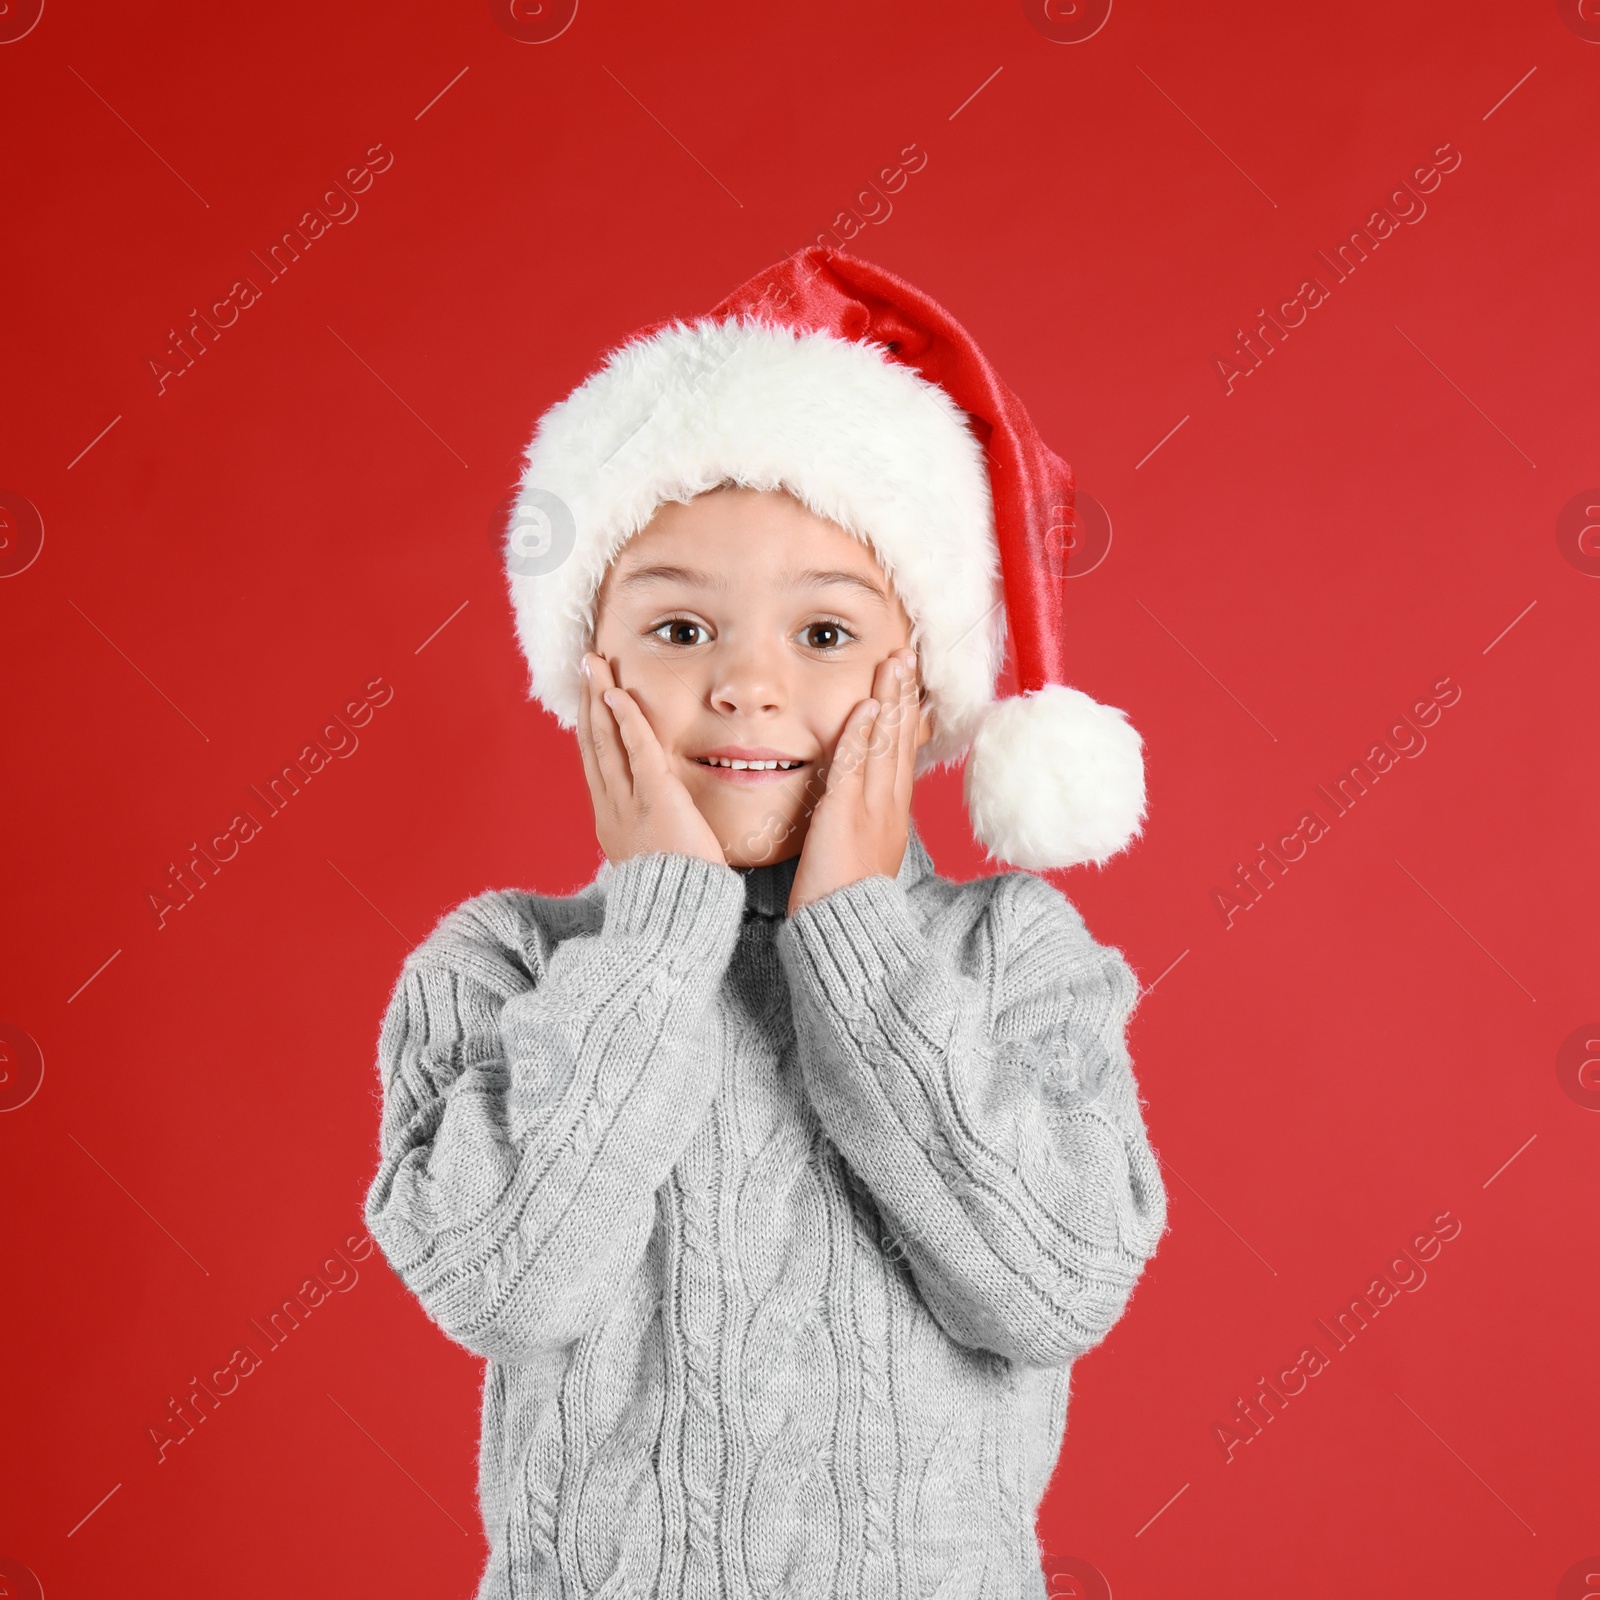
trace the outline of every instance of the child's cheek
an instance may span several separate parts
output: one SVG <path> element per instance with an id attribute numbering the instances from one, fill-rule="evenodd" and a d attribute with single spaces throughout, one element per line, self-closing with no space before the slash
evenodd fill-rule
<path id="1" fill-rule="evenodd" d="M 639 685 L 631 690 L 641 712 L 670 764 L 675 764 L 691 753 L 687 719 L 684 714 L 684 703 L 689 693 L 683 686 L 671 681 L 664 685 L 649 679 L 640 680 L 637 672 L 634 676 Z"/>

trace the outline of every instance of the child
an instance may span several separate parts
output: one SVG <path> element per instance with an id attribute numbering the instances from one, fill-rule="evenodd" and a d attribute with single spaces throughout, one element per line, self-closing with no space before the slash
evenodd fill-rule
<path id="1" fill-rule="evenodd" d="M 1028 870 L 958 884 L 939 878 L 909 816 L 914 773 L 967 752 L 966 796 L 976 831 L 995 857 L 1035 869 L 1104 860 L 1131 842 L 1145 811 L 1141 741 L 1122 715 L 1061 682 L 1061 604 L 1073 481 L 959 325 L 926 296 L 869 263 L 813 247 L 767 270 L 701 320 L 643 329 L 539 424 L 507 553 L 517 623 L 537 697 L 577 732 L 605 865 L 578 895 L 488 892 L 458 907 L 406 961 L 383 1024 L 381 1160 L 365 1219 L 397 1272 L 448 1336 L 486 1360 L 478 1488 L 490 1552 L 477 1597 L 1045 1596 L 1034 1518 L 1062 1442 L 1072 1364 L 1115 1324 L 1166 1227 L 1166 1193 L 1145 1131 L 1123 1032 L 1139 988 L 1120 952 L 1097 944 L 1066 897 Z M 1021 696 L 993 701 L 1009 624 Z"/>

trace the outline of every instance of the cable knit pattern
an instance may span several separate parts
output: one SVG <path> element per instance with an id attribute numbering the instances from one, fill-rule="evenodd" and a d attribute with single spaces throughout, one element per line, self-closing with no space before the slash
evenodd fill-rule
<path id="1" fill-rule="evenodd" d="M 1116 1323 L 1166 1227 L 1166 1194 L 1147 1137 L 1124 1034 L 1139 988 L 1121 953 L 1096 944 L 1072 904 L 1045 881 L 1018 871 L 956 885 L 938 877 L 914 829 L 899 875 L 860 880 L 786 917 L 796 861 L 745 871 L 674 854 L 610 864 L 572 897 L 497 890 L 462 904 L 404 962 L 379 1035 L 380 1162 L 366 1198 L 366 1223 L 395 1270 L 448 1337 L 486 1360 L 478 1489 L 490 1552 L 476 1600 L 699 1600 L 1044 1597 L 1033 1519 L 1060 1450 L 1072 1365 Z"/>

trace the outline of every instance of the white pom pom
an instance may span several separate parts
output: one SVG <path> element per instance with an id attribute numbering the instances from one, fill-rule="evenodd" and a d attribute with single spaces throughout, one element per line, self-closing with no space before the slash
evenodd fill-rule
<path id="1" fill-rule="evenodd" d="M 974 832 L 992 856 L 1022 868 L 1044 870 L 1105 861 L 1128 846 L 1141 830 L 1146 804 L 1142 738 L 1119 709 L 1102 704 L 1076 689 L 1052 683 L 1022 696 L 997 700 L 985 713 L 967 759 L 963 791 Z"/>

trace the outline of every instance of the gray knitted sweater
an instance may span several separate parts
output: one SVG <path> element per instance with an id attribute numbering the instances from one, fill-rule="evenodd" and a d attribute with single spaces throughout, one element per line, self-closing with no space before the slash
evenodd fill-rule
<path id="1" fill-rule="evenodd" d="M 1045 1596 L 1034 1518 L 1062 1442 L 1072 1364 L 1114 1325 L 1166 1227 L 1166 1193 L 1148 1140 L 1123 1034 L 1139 985 L 1120 953 L 1096 943 L 1068 899 L 1038 876 L 1013 871 L 959 885 L 940 878 L 914 830 L 899 875 L 862 879 L 786 917 L 796 861 L 744 871 L 682 855 L 652 854 L 609 865 L 572 897 L 493 891 L 463 903 L 406 959 L 380 1033 L 381 1164 L 365 1201 L 366 1222 L 396 1271 L 448 1337 L 485 1359 L 478 1491 L 490 1552 L 477 1597 L 668 1597 L 965 1600 Z"/>

